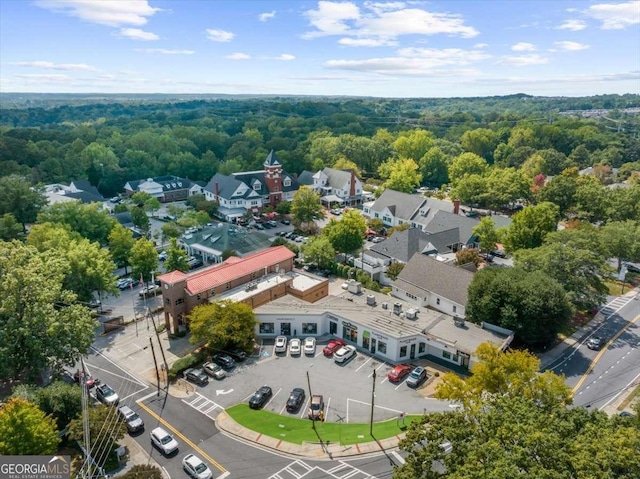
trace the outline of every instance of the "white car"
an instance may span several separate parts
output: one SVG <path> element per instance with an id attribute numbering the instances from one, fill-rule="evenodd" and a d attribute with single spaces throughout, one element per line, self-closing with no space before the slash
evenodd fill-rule
<path id="1" fill-rule="evenodd" d="M 295 355 L 300 355 L 301 353 L 301 340 L 297 338 L 295 338 L 290 340 L 289 345 L 289 351 L 292 356 Z"/>
<path id="2" fill-rule="evenodd" d="M 337 363 L 344 363 L 353 357 L 356 353 L 356 348 L 351 345 L 345 345 L 333 355 L 334 361 Z"/>
<path id="3" fill-rule="evenodd" d="M 278 336 L 275 341 L 275 345 L 274 352 L 277 353 L 284 353 L 286 352 L 287 344 L 287 338 L 284 336 Z"/>
<path id="4" fill-rule="evenodd" d="M 175 451 L 177 451 L 179 446 L 178 442 L 174 438 L 174 437 L 161 427 L 157 427 L 151 431 L 150 436 L 152 443 L 166 455 L 168 455 Z"/>
<path id="5" fill-rule="evenodd" d="M 312 337 L 307 337 L 309 338 L 305 338 L 303 348 L 305 355 L 315 355 L 316 347 L 316 339 Z"/>
<path id="6" fill-rule="evenodd" d="M 188 475 L 195 479 L 209 479 L 212 477 L 212 473 L 208 466 L 198 457 L 192 454 L 187 454 L 189 455 L 185 456 L 182 462 L 183 468 Z"/>

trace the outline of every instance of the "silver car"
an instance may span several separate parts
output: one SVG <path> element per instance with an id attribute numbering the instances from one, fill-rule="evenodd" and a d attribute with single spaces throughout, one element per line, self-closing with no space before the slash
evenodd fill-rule
<path id="1" fill-rule="evenodd" d="M 212 473 L 209 467 L 198 457 L 193 454 L 189 454 L 185 456 L 182 462 L 184 471 L 194 479 L 209 479 L 212 477 Z"/>

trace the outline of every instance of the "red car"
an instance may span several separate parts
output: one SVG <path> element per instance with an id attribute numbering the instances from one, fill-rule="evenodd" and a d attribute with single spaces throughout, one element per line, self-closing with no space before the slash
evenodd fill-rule
<path id="1" fill-rule="evenodd" d="M 345 345 L 344 341 L 341 339 L 332 339 L 328 344 L 328 345 L 323 348 L 323 352 L 325 356 L 331 356 L 342 347 Z"/>
<path id="2" fill-rule="evenodd" d="M 399 365 L 395 366 L 393 370 L 388 373 L 388 377 L 389 381 L 396 383 L 402 381 L 411 371 L 412 367 L 404 363 Z"/>

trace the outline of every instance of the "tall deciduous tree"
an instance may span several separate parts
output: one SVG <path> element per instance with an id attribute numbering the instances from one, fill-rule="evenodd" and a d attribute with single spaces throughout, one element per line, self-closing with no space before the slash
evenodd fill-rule
<path id="1" fill-rule="evenodd" d="M 515 265 L 527 271 L 541 271 L 561 284 L 567 293 L 570 300 L 575 306 L 581 309 L 590 309 L 601 304 L 609 291 L 603 280 L 609 269 L 599 248 L 588 247 L 584 241 L 573 241 L 569 232 L 574 231 L 581 234 L 578 230 L 568 230 L 562 235 L 557 235 L 553 241 L 549 241 L 549 237 L 555 234 L 551 232 L 547 237 L 546 244 L 534 249 L 523 249 L 516 252 L 515 257 Z M 597 232 L 593 231 L 592 235 L 597 237 Z"/>
<path id="2" fill-rule="evenodd" d="M 407 193 L 412 193 L 420 184 L 422 180 L 422 175 L 419 171 L 419 165 L 412 159 L 401 158 L 397 159 L 391 159 L 381 164 L 378 170 L 379 175 L 386 180 L 383 185 L 386 188 Z"/>
<path id="3" fill-rule="evenodd" d="M 114 261 L 118 267 L 125 267 L 125 273 L 126 275 L 129 264 L 129 256 L 132 248 L 135 242 L 132 231 L 126 228 L 119 223 L 116 223 L 110 233 L 108 238 L 109 244 L 109 250 Z"/>
<path id="4" fill-rule="evenodd" d="M 511 224 L 507 230 L 503 242 L 507 251 L 512 252 L 521 249 L 534 248 L 540 246 L 548 233 L 556 230 L 559 217 L 559 209 L 554 203 L 544 202 L 537 205 L 525 207 L 523 210 L 513 215 Z"/>
<path id="5" fill-rule="evenodd" d="M 10 241 L 19 237 L 23 230 L 22 226 L 18 223 L 14 216 L 10 212 L 0 216 L 0 240 L 5 241 Z"/>
<path id="6" fill-rule="evenodd" d="M 464 153 L 454 158 L 449 167 L 448 172 L 450 183 L 454 186 L 466 175 L 478 175 L 482 176 L 488 171 L 488 165 L 486 160 L 474 153 Z"/>
<path id="7" fill-rule="evenodd" d="M 328 268 L 331 264 L 335 262 L 335 250 L 328 238 L 325 236 L 317 236 L 312 238 L 306 243 L 301 246 L 301 250 L 304 255 L 305 262 L 310 263 L 314 263 L 322 269 Z"/>
<path id="8" fill-rule="evenodd" d="M 411 159 L 417 162 L 426 154 L 433 145 L 434 137 L 433 133 L 429 131 L 420 129 L 416 129 L 400 133 L 398 137 L 393 143 L 393 147 L 399 157 Z"/>
<path id="9" fill-rule="evenodd" d="M 450 373 L 446 374 L 436 392 L 437 397 L 460 402 L 460 407 L 454 411 L 426 414 L 421 421 L 413 422 L 399 446 L 409 453 L 404 464 L 394 471 L 394 479 L 470 479 L 501 478 L 518 479 L 539 478 L 632 479 L 640 475 L 640 460 L 636 451 L 640 445 L 640 430 L 630 421 L 622 421 L 617 417 L 609 418 L 603 411 L 589 412 L 583 408 L 566 408 L 570 401 L 570 390 L 565 386 L 561 377 L 549 372 L 539 374 L 539 361 L 529 353 L 518 351 L 503 353 L 488 345 L 483 345 L 477 350 L 478 362 L 472 368 L 473 376 L 465 381 Z"/>
<path id="10" fill-rule="evenodd" d="M 440 187 L 449 182 L 447 162 L 449 158 L 440 148 L 433 147 L 420 159 L 419 164 L 423 183 L 433 187 Z"/>
<path id="11" fill-rule="evenodd" d="M 0 244 L 0 379 L 16 378 L 23 374 L 32 379 L 37 377 L 39 373 L 48 368 L 56 369 L 62 365 L 74 362 L 78 357 L 86 353 L 93 340 L 95 323 L 88 309 L 76 303 L 76 294 L 63 288 L 65 273 L 69 268 L 69 261 L 52 251 L 40 253 L 34 248 L 13 242 Z"/>
<path id="12" fill-rule="evenodd" d="M 81 389 L 73 384 L 68 384 L 62 381 L 56 381 L 44 388 L 40 388 L 34 385 L 22 384 L 15 388 L 11 397 L 18 397 L 33 403 L 37 405 L 45 414 L 50 415 L 55 419 L 59 430 L 65 429 L 71 420 L 79 416 L 82 410 Z"/>
<path id="13" fill-rule="evenodd" d="M 164 264 L 166 271 L 171 271 L 178 270 L 184 272 L 189 271 L 189 261 L 187 253 L 182 249 L 178 246 L 176 238 L 171 238 L 169 247 L 166 252 L 167 252 L 167 258 Z"/>
<path id="14" fill-rule="evenodd" d="M 559 209 L 559 214 L 564 217 L 568 211 L 572 208 L 575 203 L 575 195 L 577 188 L 577 180 L 574 176 L 561 174 L 554 177 L 541 188 L 537 196 L 538 201 L 543 202 L 550 202 L 556 204 Z"/>
<path id="15" fill-rule="evenodd" d="M 516 340 L 526 346 L 539 347 L 549 345 L 555 339 L 557 334 L 570 318 L 573 311 L 564 289 L 557 281 L 540 271 L 527 272 L 519 268 L 485 268 L 475 274 L 468 290 L 467 319 L 478 324 L 483 322 L 496 324 L 514 331 Z"/>
<path id="16" fill-rule="evenodd" d="M 83 237 L 93 242 L 97 242 L 102 245 L 107 244 L 109 235 L 116 222 L 114 218 L 110 216 L 107 211 L 102 209 L 99 203 L 84 204 L 76 201 L 56 203 L 44 209 L 38 216 L 38 223 L 45 223 L 47 222 L 67 226 L 70 230 L 78 233 Z"/>
<path id="17" fill-rule="evenodd" d="M 142 278 L 144 282 L 151 280 L 152 273 L 156 271 L 158 267 L 158 255 L 153 243 L 145 238 L 141 238 L 135 242 L 131 250 L 129 261 L 132 267 L 132 276 L 137 279 Z"/>
<path id="18" fill-rule="evenodd" d="M 65 258 L 68 264 L 68 268 L 65 272 L 63 287 L 76 293 L 79 299 L 83 301 L 90 301 L 93 297 L 94 292 L 103 293 L 117 293 L 117 290 L 113 273 L 115 266 L 109 251 L 103 248 L 97 243 L 82 237 L 77 233 L 71 232 L 63 225 L 59 225 L 48 223 L 42 223 L 32 228 L 27 239 L 28 244 L 34 246 L 41 252 L 53 251 L 61 257 Z"/>
<path id="19" fill-rule="evenodd" d="M 362 247 L 365 234 L 367 229 L 365 219 L 358 210 L 352 209 L 344 213 L 340 221 L 333 220 L 325 229 L 324 234 L 326 235 L 336 251 L 343 253 L 350 253 L 355 251 Z"/>
<path id="20" fill-rule="evenodd" d="M 483 158 L 489 163 L 493 163 L 493 153 L 497 146 L 499 141 L 499 137 L 497 133 L 492 130 L 484 128 L 477 128 L 479 129 L 465 131 L 462 136 L 460 141 L 463 148 L 467 151 L 475 154 Z"/>
<path id="21" fill-rule="evenodd" d="M 310 225 L 309 224 L 324 217 L 324 210 L 320 201 L 320 196 L 307 186 L 301 186 L 294 196 L 291 209 L 292 219 L 294 225 L 306 231 L 310 230 Z"/>
<path id="22" fill-rule="evenodd" d="M 10 213 L 22 226 L 23 231 L 26 232 L 26 224 L 36 221 L 38 214 L 47 203 L 47 200 L 43 192 L 36 188 L 32 188 L 28 181 L 24 178 L 16 175 L 5 176 L 0 178 L 0 216 Z"/>
<path id="23" fill-rule="evenodd" d="M 132 223 L 138 228 L 145 232 L 148 231 L 150 225 L 150 221 L 143 207 L 136 206 L 132 206 L 130 209 L 131 219 Z"/>
<path id="24" fill-rule="evenodd" d="M 483 217 L 480 221 L 478 225 L 474 227 L 473 234 L 477 237 L 481 251 L 492 251 L 496 249 L 496 245 L 499 240 L 499 236 L 496 230 L 494 220 L 490 217 Z"/>
<path id="25" fill-rule="evenodd" d="M 59 440 L 55 421 L 52 417 L 48 416 L 35 405 L 21 398 L 13 398 L 0 408 L 0 455 L 47 455 L 55 453 Z"/>
<path id="26" fill-rule="evenodd" d="M 257 323 L 254 312 L 251 307 L 245 304 L 228 300 L 224 300 L 206 304 L 200 305 L 193 309 L 189 317 L 191 334 L 191 343 L 196 344 L 207 344 L 211 350 L 221 349 L 232 343 L 246 350 L 251 349 Z"/>
<path id="27" fill-rule="evenodd" d="M 640 223 L 630 220 L 626 221 L 617 221 L 607 223 L 601 230 L 602 241 L 610 257 L 617 258 L 617 270 L 620 271 L 623 261 L 640 261 Z"/>

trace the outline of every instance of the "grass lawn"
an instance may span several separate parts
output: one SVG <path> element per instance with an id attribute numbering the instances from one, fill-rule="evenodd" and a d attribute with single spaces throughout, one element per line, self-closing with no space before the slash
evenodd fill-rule
<path id="1" fill-rule="evenodd" d="M 241 425 L 264 435 L 296 444 L 301 444 L 305 442 L 318 442 L 320 437 L 324 442 L 338 443 L 348 445 L 371 442 L 372 438 L 369 434 L 370 424 L 362 424 L 315 422 L 317 434 L 313 431 L 311 420 L 283 416 L 267 411 L 250 409 L 247 404 L 238 404 L 224 411 Z M 407 415 L 403 425 L 402 421 L 392 420 L 374 423 L 373 428 L 373 434 L 376 439 L 384 439 L 403 433 L 411 422 L 423 417 L 419 415 Z"/>
<path id="2" fill-rule="evenodd" d="M 629 291 L 629 290 L 633 289 L 634 285 L 628 281 L 624 283 L 624 290 L 623 287 L 623 283 L 616 279 L 608 279 L 605 283 L 609 290 L 610 295 L 618 296 Z"/>

